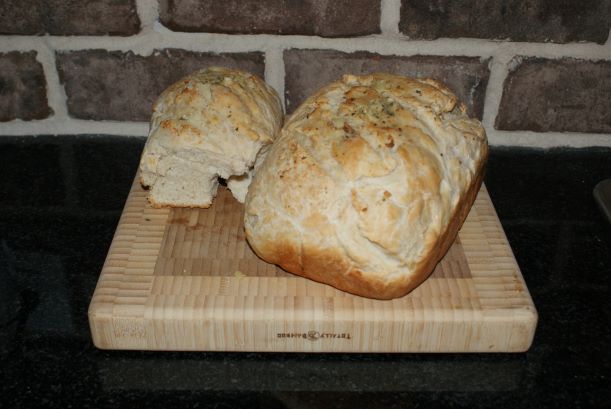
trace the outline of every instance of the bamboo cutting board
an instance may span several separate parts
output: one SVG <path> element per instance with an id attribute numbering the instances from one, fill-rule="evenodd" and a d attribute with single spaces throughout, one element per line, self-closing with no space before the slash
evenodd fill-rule
<path id="1" fill-rule="evenodd" d="M 153 209 L 147 204 L 145 192 L 135 180 L 129 195 L 89 308 L 89 319 L 93 340 L 97 347 L 105 349 L 340 352 L 518 352 L 527 350 L 532 342 L 537 320 L 537 313 L 485 187 L 481 189 L 474 205 L 455 242 L 429 279 L 405 297 L 389 301 L 375 300 L 355 296 L 286 272 L 259 259 L 245 241 L 242 222 L 243 208 L 225 188 L 220 188 L 213 206 L 208 209 Z"/>

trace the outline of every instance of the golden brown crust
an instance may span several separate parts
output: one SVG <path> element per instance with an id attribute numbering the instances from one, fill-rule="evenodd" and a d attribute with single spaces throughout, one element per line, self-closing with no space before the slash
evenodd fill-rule
<path id="1" fill-rule="evenodd" d="M 452 244 L 481 186 L 487 151 L 485 132 L 479 122 L 466 116 L 464 108 L 447 88 L 432 80 L 417 80 L 385 74 L 373 74 L 364 77 L 347 76 L 323 89 L 300 106 L 289 119 L 254 179 L 246 201 L 245 227 L 247 239 L 256 253 L 266 261 L 277 264 L 286 270 L 354 294 L 372 298 L 389 299 L 403 296 L 425 280 Z"/>
<path id="2" fill-rule="evenodd" d="M 377 294 L 353 293 L 371 298 L 390 299 L 400 297 L 410 292 L 427 279 L 433 271 L 437 264 L 447 252 L 454 242 L 480 190 L 485 172 L 485 166 L 488 155 L 488 151 L 486 146 L 486 152 L 479 168 L 477 172 L 475 181 L 472 183 L 456 208 L 450 219 L 450 222 L 445 230 L 438 240 L 431 253 L 417 266 L 409 280 L 405 282 L 398 283 L 392 288 Z"/>

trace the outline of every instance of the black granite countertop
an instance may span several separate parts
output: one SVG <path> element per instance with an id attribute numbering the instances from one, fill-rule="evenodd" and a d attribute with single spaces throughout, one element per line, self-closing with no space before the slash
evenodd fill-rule
<path id="1" fill-rule="evenodd" d="M 158 407 L 245 408 L 466 407 L 513 408 L 564 407 L 608 407 L 611 403 L 611 226 L 597 209 L 591 192 L 596 183 L 611 176 L 611 149 L 551 150 L 493 148 L 485 181 L 540 315 L 532 349 L 522 354 L 306 354 L 137 352 L 97 350 L 91 343 L 87 318 L 87 309 L 137 165 L 144 139 L 97 136 L 84 136 L 0 138 L 0 407 L 77 407 L 81 408 Z"/>

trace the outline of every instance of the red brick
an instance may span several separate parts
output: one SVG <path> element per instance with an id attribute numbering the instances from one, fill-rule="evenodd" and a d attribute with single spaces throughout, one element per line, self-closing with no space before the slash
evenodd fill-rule
<path id="1" fill-rule="evenodd" d="M 150 56 L 138 56 L 131 52 L 110 52 L 103 50 L 91 50 L 57 53 L 57 65 L 61 83 L 64 84 L 68 100 L 68 109 L 71 116 L 84 119 L 130 121 L 149 121 L 152 104 L 159 94 L 168 86 L 187 74 L 208 66 L 222 66 L 240 68 L 262 76 L 264 72 L 264 57 L 260 52 L 224 54 L 200 53 L 174 49 L 165 49 L 154 53 Z"/>
<path id="2" fill-rule="evenodd" d="M 554 131 L 571 131 L 578 132 L 611 133 L 611 61 L 591 61 L 568 58 L 554 60 L 539 58 L 522 58 L 521 62 L 506 78 L 502 97 L 495 125 L 496 129 L 505 130 L 527 130 L 539 132 Z"/>
<path id="3" fill-rule="evenodd" d="M 42 66 L 36 59 L 37 52 L 33 51 L 27 52 L 16 52 L 0 53 L 0 121 L 9 121 L 15 119 L 29 120 L 46 118 L 53 112 L 48 105 L 46 90 L 46 82 Z"/>
<path id="4" fill-rule="evenodd" d="M 502 0 L 494 1 L 482 0 L 402 0 L 400 16 L 400 31 L 414 39 L 434 39 L 444 37 L 454 38 L 467 37 L 516 41 L 565 43 L 580 41 L 588 41 L 603 44 L 608 37 L 611 21 L 611 2 L 607 0 Z"/>
<path id="5" fill-rule="evenodd" d="M 306 0 L 302 1 L 284 0 L 160 0 L 160 21 L 169 28 L 176 31 L 257 34 L 265 33 L 274 34 L 316 35 L 326 37 L 356 36 L 379 33 L 380 15 L 380 0 Z"/>
<path id="6" fill-rule="evenodd" d="M 136 0 L 91 0 L 87 1 L 67 0 L 9 0 L 0 2 L 0 34 L 40 35 L 44 34 L 61 35 L 114 35 L 127 36 L 135 34 L 140 31 L 140 22 L 136 8 Z"/>
<path id="7" fill-rule="evenodd" d="M 299 50 L 293 49 L 285 51 L 284 56 L 286 77 L 285 84 L 285 94 L 287 111 L 291 112 L 307 97 L 323 86 L 339 78 L 345 73 L 360 74 L 375 72 L 386 72 L 415 77 L 429 77 L 443 82 L 467 105 L 470 114 L 481 118 L 482 114 L 486 87 L 489 76 L 488 61 L 475 57 L 417 56 L 404 57 L 400 56 L 385 56 L 366 52 L 346 53 L 328 50 Z"/>

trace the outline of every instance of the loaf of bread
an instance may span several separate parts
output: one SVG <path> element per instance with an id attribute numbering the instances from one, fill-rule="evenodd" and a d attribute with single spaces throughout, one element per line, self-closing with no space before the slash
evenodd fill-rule
<path id="1" fill-rule="evenodd" d="M 152 206 L 200 207 L 205 208 L 210 206 L 216 194 L 219 177 L 226 179 L 228 187 L 236 199 L 243 203 L 251 178 L 251 174 L 256 160 L 261 161 L 268 145 L 274 140 L 282 125 L 283 114 L 279 98 L 276 92 L 255 75 L 237 70 L 213 67 L 195 72 L 172 85 L 161 94 L 154 105 L 150 131 L 140 162 L 141 183 L 149 189 L 148 199 Z"/>
<path id="2" fill-rule="evenodd" d="M 479 121 L 468 117 L 465 108 L 447 88 L 436 81 L 412 79 L 388 74 L 373 74 L 364 76 L 347 75 L 306 100 L 289 118 L 255 176 L 246 198 L 245 229 L 248 242 L 261 258 L 288 271 L 361 296 L 380 299 L 402 297 L 425 280 L 453 242 L 472 205 L 481 185 L 488 149 L 485 132 Z"/>

